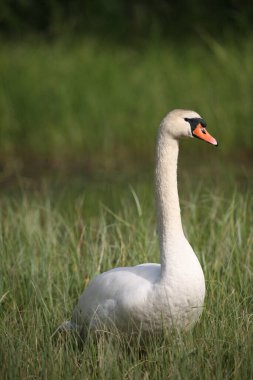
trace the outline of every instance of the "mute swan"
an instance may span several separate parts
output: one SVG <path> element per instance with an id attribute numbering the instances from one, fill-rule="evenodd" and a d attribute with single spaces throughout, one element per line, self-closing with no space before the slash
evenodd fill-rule
<path id="1" fill-rule="evenodd" d="M 202 310 L 205 294 L 205 282 L 203 272 L 199 262 L 193 250 L 185 236 L 182 228 L 177 183 L 177 163 L 179 146 L 178 141 L 181 137 L 195 137 L 217 146 L 217 141 L 207 132 L 205 121 L 194 111 L 176 109 L 167 114 L 160 124 L 157 141 L 155 178 L 157 206 L 158 228 L 160 251 L 160 264 L 150 263 L 143 264 L 132 267 L 123 267 L 115 268 L 96 276 L 82 294 L 73 312 L 71 321 L 65 322 L 65 326 L 77 329 L 81 334 L 88 330 L 99 330 L 102 326 L 109 329 L 115 327 L 123 332 L 146 331 L 151 330 L 158 333 L 164 327 L 190 328 L 199 318 Z"/>

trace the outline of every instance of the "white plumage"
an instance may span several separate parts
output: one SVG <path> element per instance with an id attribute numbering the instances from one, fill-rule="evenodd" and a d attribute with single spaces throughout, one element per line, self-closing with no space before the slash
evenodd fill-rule
<path id="1" fill-rule="evenodd" d="M 65 326 L 73 326 L 80 332 L 84 332 L 88 329 L 95 330 L 102 328 L 110 329 L 114 327 L 124 332 L 134 332 L 138 330 L 160 332 L 163 327 L 171 327 L 188 328 L 195 324 L 201 314 L 205 295 L 205 284 L 203 272 L 199 262 L 192 248 L 186 239 L 182 228 L 177 186 L 178 139 L 184 136 L 192 137 L 196 136 L 217 146 L 217 141 L 206 132 L 204 120 L 195 112 L 183 110 L 174 110 L 167 115 L 161 123 L 158 135 L 156 161 L 156 190 L 158 229 L 160 248 L 160 264 L 149 263 L 130 267 L 115 268 L 96 276 L 82 294 L 74 310 L 70 323 L 65 324 Z"/>

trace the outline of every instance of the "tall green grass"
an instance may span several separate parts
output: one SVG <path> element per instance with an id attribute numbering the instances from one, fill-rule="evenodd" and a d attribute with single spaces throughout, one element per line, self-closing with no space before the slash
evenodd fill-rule
<path id="1" fill-rule="evenodd" d="M 7 193 L 1 195 L 0 236 L 1 274 L 0 289 L 1 314 L 0 325 L 1 334 L 0 347 L 0 378 L 5 379 L 36 378 L 59 379 L 140 379 L 249 379 L 253 377 L 252 351 L 253 347 L 252 299 L 253 261 L 252 251 L 253 241 L 253 200 L 250 188 L 240 191 L 232 180 L 226 189 L 221 180 L 218 185 L 209 186 L 194 182 L 189 174 L 185 173 L 181 194 L 182 214 L 186 234 L 201 262 L 205 273 L 207 293 L 204 311 L 199 324 L 190 332 L 164 332 L 164 337 L 155 337 L 144 344 L 136 342 L 132 343 L 122 336 L 107 334 L 98 341 L 91 339 L 84 344 L 83 351 L 79 350 L 72 336 L 52 336 L 56 326 L 69 317 L 80 293 L 95 274 L 116 266 L 159 261 L 155 221 L 153 196 L 149 184 L 136 184 L 129 188 L 118 190 L 115 184 L 110 203 L 104 203 L 104 186 L 84 189 L 84 194 L 78 196 L 60 196 L 48 187 L 30 193 L 26 190 L 13 197 Z M 96 213 L 90 205 L 91 200 L 101 204 Z"/>
<path id="2" fill-rule="evenodd" d="M 44 378 L 109 379 L 115 378 L 174 379 L 225 379 L 249 379 L 253 377 L 252 288 L 253 205 L 251 169 L 237 165 L 235 170 L 233 159 L 222 162 L 226 155 L 240 157 L 252 151 L 252 135 L 251 120 L 253 53 L 251 41 L 242 41 L 240 48 L 232 44 L 222 45 L 205 37 L 200 45 L 163 45 L 135 48 L 103 44 L 99 41 L 85 40 L 73 44 L 69 42 L 0 44 L 0 162 L 1 166 L 0 221 L 0 333 L 0 377 L 8 379 Z M 179 177 L 183 221 L 186 233 L 203 266 L 207 285 L 207 295 L 202 321 L 191 331 L 186 333 L 166 332 L 143 345 L 139 342 L 132 343 L 122 336 L 106 334 L 98 341 L 91 339 L 84 344 L 83 351 L 79 350 L 73 337 L 52 336 L 56 327 L 69 316 L 81 292 L 95 274 L 116 266 L 159 261 L 150 167 L 153 161 L 154 141 L 159 121 L 166 112 L 176 107 L 190 108 L 200 112 L 207 120 L 210 132 L 220 141 L 221 148 L 216 150 L 197 141 L 183 143 L 180 165 L 184 168 Z M 92 183 L 69 174 L 62 182 L 44 180 L 37 182 L 24 177 L 2 190 L 7 174 L 37 169 L 37 163 L 60 169 L 76 166 L 89 171 L 102 168 L 113 169 L 114 183 L 96 180 Z M 145 166 L 145 171 L 137 170 L 138 176 L 126 177 L 127 169 L 136 167 L 138 163 Z M 96 178 L 104 176 L 97 170 Z"/>
<path id="3" fill-rule="evenodd" d="M 240 46 L 230 43 L 220 44 L 206 37 L 197 44 L 153 44 L 140 47 L 130 47 L 109 45 L 97 40 L 85 39 L 74 43 L 59 41 L 49 44 L 44 42 L 2 43 L 0 47 L 0 158 L 3 166 L 7 171 L 22 169 L 24 165 L 32 167 L 36 162 L 54 164 L 57 168 L 79 164 L 87 169 L 94 167 L 117 168 L 151 160 L 154 139 L 159 121 L 172 108 L 189 108 L 197 111 L 206 118 L 210 130 L 222 143 L 222 154 L 234 154 L 238 157 L 252 150 L 253 51 L 251 39 L 242 41 Z M 192 155 L 194 149 L 189 145 L 188 149 Z"/>

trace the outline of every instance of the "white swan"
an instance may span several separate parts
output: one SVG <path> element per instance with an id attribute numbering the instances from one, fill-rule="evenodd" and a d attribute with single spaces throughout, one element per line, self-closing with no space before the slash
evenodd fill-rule
<path id="1" fill-rule="evenodd" d="M 70 322 L 65 322 L 65 326 L 75 326 L 79 332 L 87 329 L 96 330 L 102 327 L 110 328 L 114 326 L 121 331 L 131 332 L 139 329 L 158 332 L 165 326 L 170 327 L 189 328 L 197 321 L 201 313 L 205 295 L 205 284 L 203 272 L 199 262 L 192 248 L 185 237 L 182 227 L 181 220 L 177 184 L 178 139 L 185 136 L 190 137 L 196 137 L 217 146 L 217 142 L 206 130 L 206 123 L 196 112 L 184 110 L 173 110 L 162 120 L 159 130 L 157 143 L 156 176 L 156 184 L 158 228 L 160 247 L 160 258 L 161 264 L 148 263 L 131 267 L 121 267 L 113 269 L 96 276 L 82 294 L 74 311 Z"/>

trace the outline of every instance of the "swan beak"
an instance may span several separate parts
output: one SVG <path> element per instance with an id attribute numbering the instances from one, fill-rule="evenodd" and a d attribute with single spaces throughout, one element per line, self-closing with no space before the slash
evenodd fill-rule
<path id="1" fill-rule="evenodd" d="M 207 132 L 206 128 L 202 127 L 204 126 L 200 124 L 198 124 L 195 129 L 194 129 L 192 133 L 194 137 L 198 138 L 207 142 L 213 145 L 218 146 L 218 144 L 217 140 L 213 137 Z"/>

